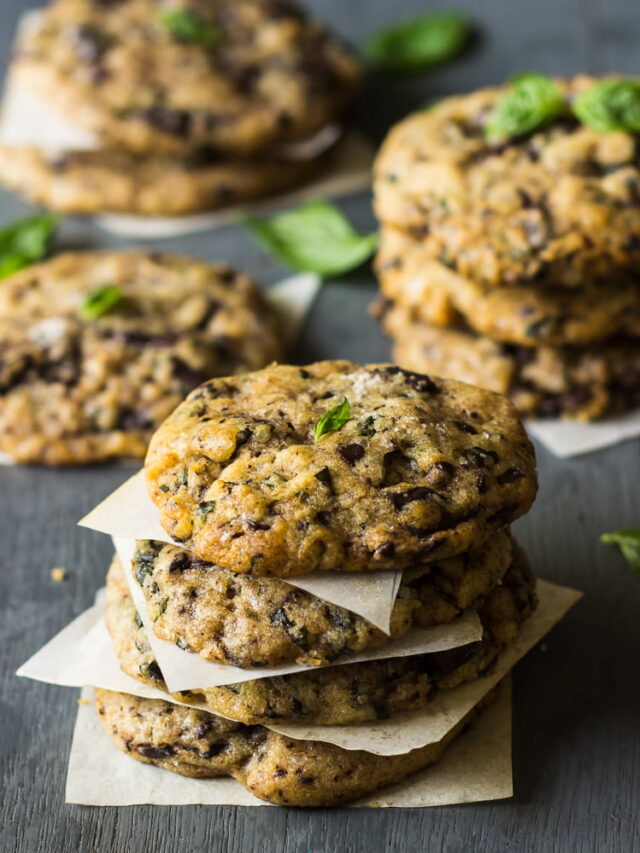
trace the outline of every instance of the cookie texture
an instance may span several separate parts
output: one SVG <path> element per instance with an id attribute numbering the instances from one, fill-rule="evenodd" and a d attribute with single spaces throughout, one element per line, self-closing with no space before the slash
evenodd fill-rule
<path id="1" fill-rule="evenodd" d="M 2 333 L 0 376 L 0 449 L 17 461 L 53 464 L 80 464 L 121 456 L 143 456 L 153 430 L 191 389 L 207 377 L 259 367 L 280 354 L 280 323 L 253 282 L 225 265 L 138 250 L 68 253 L 29 268 L 3 281 L 0 291 L 0 326 Z M 108 311 L 95 319 L 85 319 L 82 306 L 89 295 L 106 286 L 119 288 L 120 298 Z"/>
<path id="2" fill-rule="evenodd" d="M 425 243 L 395 228 L 382 226 L 376 269 L 383 298 L 405 310 L 412 321 L 447 327 L 464 325 L 479 334 L 504 343 L 527 347 L 542 346 L 579 346 L 607 340 L 612 337 L 640 337 L 640 276 L 627 273 L 623 278 L 578 284 L 573 288 L 516 283 L 493 287 L 458 273 L 431 255 Z"/>
<path id="3" fill-rule="evenodd" d="M 310 178 L 330 162 L 330 152 L 311 160 L 290 160 L 276 156 L 234 160 L 203 156 L 138 156 L 119 149 L 46 154 L 36 149 L 0 145 L 0 181 L 32 202 L 63 213 L 88 214 L 112 212 L 154 216 L 177 216 L 215 210 L 284 191 Z"/>
<path id="4" fill-rule="evenodd" d="M 232 776 L 257 797 L 277 805 L 308 807 L 342 805 L 398 781 L 440 759 L 450 742 L 469 725 L 480 709 L 474 709 L 440 741 L 402 755 L 380 756 L 361 751 L 345 750 L 328 743 L 290 739 L 259 726 L 248 726 L 223 720 L 208 713 L 157 700 L 146 699 L 99 689 L 96 693 L 96 710 L 104 729 L 118 747 L 130 757 L 189 777 L 202 778 Z M 492 700 L 491 695 L 482 705 Z"/>
<path id="5" fill-rule="evenodd" d="M 445 99 L 427 110 L 412 115 L 393 128 L 383 146 L 375 164 L 375 207 L 380 220 L 419 236 L 429 254 L 463 276 L 490 286 L 531 283 L 582 288 L 587 281 L 614 280 L 627 271 L 637 271 L 640 260 L 640 162 L 636 137 L 622 132 L 599 133 L 567 115 L 529 136 L 493 142 L 486 139 L 484 127 L 506 86 Z M 597 80 L 583 76 L 555 82 L 570 100 Z"/>
<path id="6" fill-rule="evenodd" d="M 58 0 L 44 10 L 39 24 L 22 38 L 13 64 L 23 80 L 46 96 L 60 110 L 102 138 L 106 146 L 153 154 L 207 148 L 232 152 L 234 156 L 313 135 L 348 106 L 359 79 L 359 64 L 352 53 L 321 23 L 310 18 L 300 7 L 288 0 L 180 0 L 166 4 L 151 0 L 110 0 L 109 5 L 93 0 Z M 170 23 L 177 18 L 180 31 Z"/>
<path id="7" fill-rule="evenodd" d="M 632 409 L 640 405 L 640 341 L 631 339 L 615 339 L 588 347 L 520 347 L 502 344 L 463 329 L 441 328 L 413 321 L 404 310 L 393 309 L 385 313 L 383 324 L 394 340 L 393 358 L 406 369 L 431 372 L 458 378 L 509 396 L 521 414 L 536 417 L 560 417 L 589 421 Z"/>
<path id="8" fill-rule="evenodd" d="M 285 578 L 317 570 L 358 571 L 405 567 L 462 553 L 528 510 L 536 492 L 534 451 L 509 401 L 468 385 L 404 371 L 393 365 L 358 366 L 344 361 L 324 361 L 302 368 L 280 365 L 238 377 L 210 381 L 191 393 L 153 436 L 145 464 L 149 491 L 167 533 L 201 558 L 236 572 Z M 314 440 L 317 421 L 346 398 L 350 404 L 350 419 L 340 428 Z"/>
<path id="9" fill-rule="evenodd" d="M 132 571 L 147 600 L 147 609 L 158 637 L 201 655 L 204 659 L 246 668 L 273 666 L 284 663 L 320 665 L 333 661 L 341 655 L 384 646 L 413 628 L 446 623 L 483 596 L 500 581 L 512 561 L 512 541 L 507 532 L 499 531 L 478 550 L 407 572 L 400 587 L 391 618 L 389 636 L 359 616 L 275 578 L 253 578 L 228 571 L 201 560 L 186 550 L 159 542 L 138 541 L 133 560 Z"/>
<path id="10" fill-rule="evenodd" d="M 438 653 L 317 668 L 283 676 L 269 677 L 230 685 L 174 694 L 178 701 L 204 704 L 208 710 L 247 724 L 297 721 L 317 724 L 338 725 L 384 719 L 399 713 L 420 709 L 430 701 L 434 690 L 451 688 L 480 676 L 491 666 L 499 653 L 516 638 L 520 626 L 536 607 L 535 580 L 523 552 L 514 543 L 513 560 L 501 583 L 494 587 L 477 603 L 484 630 L 482 641 Z M 108 573 L 106 623 L 121 667 L 125 673 L 156 689 L 167 690 L 134 605 L 120 565 L 116 557 Z"/>

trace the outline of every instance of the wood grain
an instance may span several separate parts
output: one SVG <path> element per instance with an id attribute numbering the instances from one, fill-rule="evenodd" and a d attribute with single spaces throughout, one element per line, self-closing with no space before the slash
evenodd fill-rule
<path id="1" fill-rule="evenodd" d="M 598 544 L 598 535 L 605 530 L 640 524 L 640 443 L 631 442 L 598 454 L 562 463 L 540 450 L 541 493 L 533 511 L 517 528 L 540 575 L 584 589 L 586 598 L 544 644 L 517 667 L 515 684 L 514 759 L 516 795 L 512 801 L 426 810 L 294 810 L 189 807 L 100 809 L 64 805 L 64 780 L 77 693 L 20 679 L 13 674 L 18 665 L 90 603 L 102 580 L 111 551 L 106 538 L 75 527 L 75 521 L 127 476 L 123 468 L 105 467 L 76 471 L 50 471 L 27 468 L 0 468 L 0 530 L 4 547 L 0 577 L 0 713 L 0 757 L 3 779 L 1 850 L 46 853 L 57 851 L 239 851 L 347 851 L 353 853 L 380 851 L 537 851 L 630 853 L 639 850 L 638 805 L 640 801 L 640 683 L 637 660 L 640 653 L 640 583 L 614 551 Z M 637 74 L 640 12 L 633 0 L 483 0 L 457 0 L 479 22 L 478 46 L 459 63 L 430 75 L 390 81 L 371 80 L 359 112 L 362 124 L 378 136 L 389 122 L 433 96 L 496 82 L 521 69 L 535 69 L 555 73 L 614 69 Z M 361 271 L 326 285 L 294 355 L 298 361 L 340 356 L 362 361 L 388 359 L 388 346 L 365 312 L 376 291 L 370 274 Z M 425 9 L 424 0 L 311 0 L 308 5 L 332 21 L 356 43 L 388 20 Z M 282 274 L 240 229 L 163 241 L 162 247 L 236 262 L 268 284 Z M 120 245 L 124 242 L 72 221 L 63 228 L 63 245 Z M 13 22 L 28 0 L 3 0 L 0 67 L 6 64 Z M 370 199 L 365 194 L 342 205 L 357 226 L 371 227 Z M 14 199 L 1 195 L 0 221 L 6 222 L 26 209 Z M 67 567 L 70 579 L 58 585 L 48 575 L 53 566 Z"/>

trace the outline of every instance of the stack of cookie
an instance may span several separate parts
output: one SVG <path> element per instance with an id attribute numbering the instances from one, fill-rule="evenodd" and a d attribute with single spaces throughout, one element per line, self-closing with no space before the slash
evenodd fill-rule
<path id="1" fill-rule="evenodd" d="M 85 134 L 82 150 L 48 150 L 4 144 L 0 149 L 0 180 L 32 201 L 63 212 L 90 213 L 106 211 L 165 216 L 209 210 L 273 194 L 304 181 L 326 162 L 339 135 L 339 123 L 357 88 L 360 66 L 350 51 L 328 29 L 289 0 L 172 0 L 111 0 L 108 4 L 89 0 L 56 0 L 24 28 L 10 71 L 12 81 L 28 92 L 33 92 Z"/>
<path id="2" fill-rule="evenodd" d="M 596 85 L 597 81 L 582 77 L 551 83 L 566 106 L 555 106 L 556 114 L 533 129 L 497 139 L 490 132 L 494 116 L 510 90 L 503 87 L 445 99 L 428 110 L 409 117 L 392 130 L 377 159 L 375 174 L 376 212 L 383 226 L 376 266 L 383 294 L 376 313 L 395 342 L 394 358 L 405 367 L 463 380 L 509 395 L 521 413 L 535 417 L 556 416 L 588 420 L 640 405 L 640 166 L 637 135 L 618 129 L 608 131 L 583 123 L 569 110 L 576 97 Z M 524 98 L 516 115 L 535 124 Z"/>
<path id="3" fill-rule="evenodd" d="M 426 708 L 436 694 L 483 675 L 514 638 L 536 604 L 535 581 L 522 551 L 511 537 L 508 524 L 528 510 L 537 491 L 533 450 L 511 404 L 504 397 L 450 380 L 433 379 L 388 365 L 358 366 L 342 361 L 316 363 L 304 368 L 280 366 L 205 383 L 189 395 L 153 436 L 145 464 L 149 493 L 169 537 L 177 544 L 138 540 L 130 566 L 115 558 L 107 578 L 107 624 L 121 668 L 133 678 L 166 692 L 162 669 L 151 648 L 159 640 L 208 662 L 255 672 L 255 678 L 188 690 L 159 700 L 98 690 L 97 710 L 108 734 L 129 756 L 192 777 L 234 776 L 259 798 L 286 805 L 339 805 L 396 781 L 437 760 L 478 709 L 466 716 L 442 740 L 401 755 L 385 756 L 344 748 L 319 740 L 295 740 L 268 728 L 278 722 L 333 726 L 363 725 Z M 403 571 L 387 634 L 348 609 L 330 603 L 292 584 L 321 571 L 345 578 L 384 570 Z M 482 626 L 481 640 L 443 652 L 377 659 L 375 652 L 416 628 L 450 624 L 467 608 L 476 607 Z M 297 671 L 261 677 L 261 671 L 298 663 Z M 353 652 L 369 652 L 368 659 L 350 663 L 344 659 Z M 133 602 L 142 602 L 144 621 Z"/>
<path id="4" fill-rule="evenodd" d="M 5 278 L 0 289 L 0 332 L 2 339 L 0 414 L 0 450 L 19 462 L 64 465 L 99 462 L 115 457 L 143 457 L 153 431 L 189 391 L 207 378 L 260 368 L 281 355 L 282 328 L 278 317 L 253 281 L 224 264 L 206 263 L 196 259 L 141 250 L 95 251 L 65 253 Z"/>

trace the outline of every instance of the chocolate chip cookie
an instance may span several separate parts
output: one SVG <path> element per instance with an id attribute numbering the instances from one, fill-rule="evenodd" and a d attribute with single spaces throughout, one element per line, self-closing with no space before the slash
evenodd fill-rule
<path id="1" fill-rule="evenodd" d="M 138 250 L 67 253 L 25 270 L 3 281 L 0 293 L 1 362 L 0 367 L 0 449 L 17 461 L 59 465 L 95 462 L 117 456 L 143 456 L 153 430 L 190 390 L 208 377 L 260 367 L 280 354 L 281 324 L 252 281 L 223 264 L 212 264 L 177 256 Z"/>
<path id="2" fill-rule="evenodd" d="M 464 329 L 442 328 L 415 321 L 404 309 L 395 308 L 385 312 L 383 325 L 394 340 L 393 358 L 407 369 L 433 372 L 475 384 L 509 396 L 521 414 L 534 417 L 561 417 L 589 421 L 635 408 L 640 405 L 640 340 L 618 339 L 583 347 L 525 347 L 502 344 Z"/>
<path id="3" fill-rule="evenodd" d="M 343 805 L 359 797 L 396 782 L 440 759 L 450 742 L 468 726 L 481 708 L 475 708 L 440 741 L 402 755 L 382 756 L 362 751 L 346 750 L 328 743 L 290 739 L 260 726 L 248 726 L 224 720 L 207 713 L 158 700 L 146 699 L 99 689 L 96 693 L 96 710 L 104 729 L 118 747 L 130 757 L 189 777 L 204 778 L 232 776 L 257 797 L 278 805 L 307 807 Z M 491 701 L 493 693 L 481 706 Z"/>
<path id="4" fill-rule="evenodd" d="M 523 551 L 515 545 L 512 560 L 503 580 L 476 602 L 484 630 L 482 641 L 438 653 L 317 668 L 283 676 L 262 678 L 235 684 L 173 694 L 178 701 L 204 702 L 209 710 L 246 724 L 296 721 L 316 724 L 337 725 L 376 720 L 424 707 L 430 700 L 434 690 L 451 688 L 482 675 L 493 663 L 500 651 L 516 638 L 520 626 L 536 606 L 535 581 Z M 167 690 L 161 672 L 151 650 L 139 615 L 136 611 L 120 565 L 116 557 L 108 573 L 106 622 L 120 666 L 126 674 L 160 690 Z M 445 593 L 435 589 L 436 600 Z"/>
<path id="5" fill-rule="evenodd" d="M 614 281 L 628 271 L 637 272 L 640 262 L 640 155 L 635 135 L 622 132 L 599 132 L 579 122 L 568 112 L 531 134 L 493 142 L 485 133 L 486 125 L 505 86 L 445 99 L 427 110 L 411 115 L 391 130 L 375 164 L 375 206 L 379 219 L 420 237 L 427 252 L 460 275 L 488 286 L 515 284 L 583 287 L 586 281 Z M 595 82 L 591 77 L 554 81 L 569 101 Z"/>
<path id="6" fill-rule="evenodd" d="M 615 336 L 640 338 L 640 275 L 626 274 L 622 279 L 601 281 L 570 288 L 517 284 L 490 287 L 479 281 L 463 276 L 430 255 L 424 243 L 395 228 L 383 225 L 376 267 L 383 298 L 407 310 L 407 315 L 418 322 L 447 327 L 464 324 L 476 332 L 498 341 L 525 347 L 545 345 L 554 347 L 592 344 Z"/>
<path id="7" fill-rule="evenodd" d="M 8 187 L 35 203 L 56 211 L 75 214 L 120 213 L 154 216 L 176 216 L 211 211 L 282 192 L 309 179 L 329 163 L 331 152 L 310 160 L 293 160 L 275 156 L 238 160 L 210 157 L 138 156 L 119 149 L 57 153 L 48 154 L 37 149 L 0 146 L 0 180 Z"/>
<path id="8" fill-rule="evenodd" d="M 530 509 L 536 490 L 534 451 L 512 406 L 506 399 L 467 385 L 409 372 L 392 365 L 358 366 L 346 361 L 324 361 L 303 368 L 281 365 L 237 377 L 209 381 L 191 393 L 153 436 L 145 464 L 149 492 L 166 532 L 202 559 L 236 572 L 285 578 L 318 570 L 357 571 L 397 569 L 462 553 Z M 345 405 L 349 407 L 349 418 L 318 434 Z"/>
<path id="9" fill-rule="evenodd" d="M 159 542 L 138 541 L 131 570 L 143 590 L 156 635 L 186 650 L 199 653 L 204 659 L 246 668 L 262 667 L 294 662 L 307 665 L 324 665 L 346 654 L 383 646 L 415 627 L 425 627 L 448 622 L 483 597 L 499 582 L 512 561 L 512 540 L 507 532 L 499 531 L 478 550 L 405 572 L 391 617 L 389 636 L 358 615 L 275 578 L 253 578 L 221 569 L 196 557 L 189 551 Z"/>
<path id="10" fill-rule="evenodd" d="M 144 153 L 175 152 L 207 148 L 239 155 L 255 152 L 275 144 L 308 138 L 342 112 L 352 99 L 359 77 L 359 62 L 339 39 L 290 0 L 177 0 L 165 3 L 152 0 L 58 0 L 44 10 L 38 26 L 23 34 L 13 65 L 23 81 L 41 93 L 72 120 L 97 133 L 106 145 Z"/>

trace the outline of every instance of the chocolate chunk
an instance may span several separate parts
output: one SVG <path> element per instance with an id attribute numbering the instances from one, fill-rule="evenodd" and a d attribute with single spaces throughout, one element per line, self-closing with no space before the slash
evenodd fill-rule
<path id="1" fill-rule="evenodd" d="M 388 559 L 393 557 L 395 553 L 395 545 L 391 542 L 386 542 L 374 551 L 374 558 Z"/>
<path id="2" fill-rule="evenodd" d="M 433 492 L 432 490 L 426 487 L 414 487 L 404 492 L 392 494 L 391 493 L 390 498 L 395 509 L 400 510 L 409 503 L 419 500 L 423 500 L 429 497 Z"/>
<path id="3" fill-rule="evenodd" d="M 497 481 L 500 485 L 509 484 L 514 482 L 520 479 L 525 475 L 520 471 L 514 468 L 510 468 L 497 477 Z"/>
<path id="4" fill-rule="evenodd" d="M 173 136 L 184 137 L 188 136 L 191 125 L 191 117 L 189 113 L 183 110 L 171 109 L 157 106 L 138 112 L 139 118 L 158 130 Z"/>
<path id="5" fill-rule="evenodd" d="M 361 444 L 353 443 L 351 444 L 343 444 L 338 447 L 338 452 L 341 458 L 348 464 L 353 465 L 358 461 L 363 458 L 365 451 Z"/>
<path id="6" fill-rule="evenodd" d="M 459 430 L 468 434 L 475 435 L 478 431 L 471 425 L 465 422 L 461 421 L 453 421 L 454 424 Z"/>
<path id="7" fill-rule="evenodd" d="M 137 752 L 144 757 L 151 759 L 163 759 L 171 757 L 175 754 L 175 750 L 172 746 L 162 747 L 158 747 L 151 745 L 140 745 L 135 748 Z"/>
<path id="8" fill-rule="evenodd" d="M 468 468 L 485 468 L 492 464 L 497 463 L 499 459 L 498 455 L 495 451 L 487 450 L 477 447 L 473 447 L 464 451 L 463 455 L 465 460 L 461 467 Z"/>

